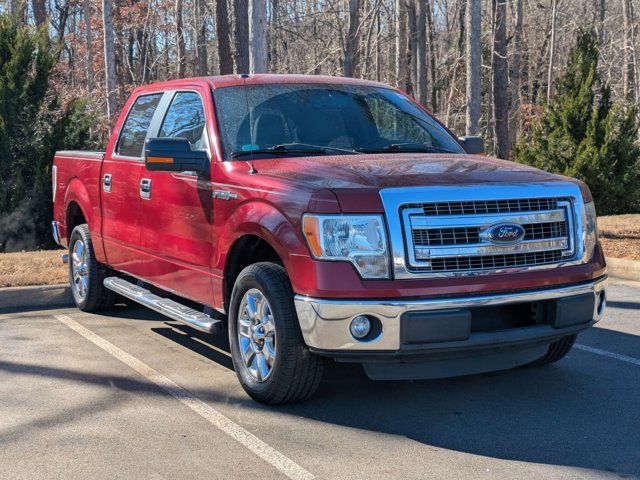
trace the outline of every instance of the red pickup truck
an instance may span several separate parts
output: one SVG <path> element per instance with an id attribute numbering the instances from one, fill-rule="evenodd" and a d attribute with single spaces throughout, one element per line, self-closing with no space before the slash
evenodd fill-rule
<path id="1" fill-rule="evenodd" d="M 227 327 L 234 366 L 243 388 L 256 400 L 271 404 L 295 401 L 311 396 L 320 382 L 325 360 L 360 363 L 372 379 L 422 379 L 461 375 L 554 362 L 569 352 L 578 333 L 601 319 L 605 305 L 606 267 L 598 239 L 594 203 L 586 184 L 525 166 L 484 156 L 482 139 L 456 136 L 408 96 L 394 88 L 362 80 L 312 76 L 232 75 L 150 84 L 136 89 L 126 104 L 104 152 L 58 151 L 53 167 L 54 238 L 68 249 L 70 282 L 77 307 L 87 312 L 110 307 L 120 295 L 207 333 Z"/>

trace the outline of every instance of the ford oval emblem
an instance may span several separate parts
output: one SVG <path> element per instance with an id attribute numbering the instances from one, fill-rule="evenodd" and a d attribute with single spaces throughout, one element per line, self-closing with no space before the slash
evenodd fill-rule
<path id="1" fill-rule="evenodd" d="M 525 231 L 522 226 L 514 223 L 503 223 L 489 227 L 487 231 L 487 236 L 491 242 L 499 244 L 507 244 L 516 243 L 522 240 L 525 235 Z"/>

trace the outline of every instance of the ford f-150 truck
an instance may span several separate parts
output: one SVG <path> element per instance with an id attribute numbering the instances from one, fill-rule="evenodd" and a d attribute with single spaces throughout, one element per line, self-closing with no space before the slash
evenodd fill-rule
<path id="1" fill-rule="evenodd" d="M 77 306 L 87 312 L 109 307 L 122 296 L 207 333 L 227 327 L 234 368 L 245 391 L 257 401 L 274 404 L 307 398 L 317 389 L 326 360 L 361 363 L 370 379 L 423 379 L 462 375 L 555 362 L 570 351 L 577 334 L 600 320 L 605 306 L 606 266 L 598 239 L 594 203 L 586 184 L 519 164 L 485 157 L 481 138 L 458 137 L 402 91 L 377 83 L 352 79 L 313 76 L 233 75 L 157 83 L 137 88 L 126 103 L 104 152 L 58 151 L 53 166 L 54 238 L 67 248 L 71 289 Z"/>

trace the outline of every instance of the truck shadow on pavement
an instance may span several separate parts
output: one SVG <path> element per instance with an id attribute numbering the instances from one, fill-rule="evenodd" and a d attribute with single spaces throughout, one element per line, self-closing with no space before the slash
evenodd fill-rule
<path id="1" fill-rule="evenodd" d="M 246 407 L 311 419 L 330 424 L 406 437 L 429 446 L 507 460 L 558 465 L 613 473 L 622 478 L 640 477 L 640 371 L 637 367 L 575 349 L 562 361 L 545 368 L 512 370 L 450 379 L 407 382 L 375 382 L 368 379 L 359 365 L 328 362 L 324 380 L 317 394 L 307 402 L 277 407 L 265 407 L 253 402 L 240 402 Z M 228 368 L 232 368 L 225 331 L 213 337 L 179 324 L 166 323 L 166 327 L 151 330 Z M 600 338 L 608 344 L 625 346 L 640 351 L 640 337 L 595 327 L 590 333 L 590 339 Z"/>
<path id="2" fill-rule="evenodd" d="M 640 369 L 634 365 L 575 349 L 564 360 L 543 368 L 519 369 L 450 379 L 396 382 L 375 382 L 368 379 L 359 365 L 328 362 L 323 383 L 315 396 L 306 402 L 276 407 L 264 407 L 240 393 L 232 398 L 222 396 L 214 390 L 194 392 L 205 401 L 231 403 L 268 414 L 307 418 L 328 424 L 405 437 L 430 447 L 513 461 L 529 462 L 608 472 L 619 478 L 640 478 Z M 164 321 L 162 327 L 151 327 L 152 331 L 228 369 L 233 371 L 226 329 L 215 335 L 207 335 L 176 322 Z M 640 336 L 600 327 L 595 327 L 579 337 L 579 342 L 636 357 L 640 347 Z M 109 315 L 152 320 L 162 318 L 147 310 L 127 309 L 105 313 Z M 147 388 L 123 383 L 122 387 Z M 616 305 L 618 309 L 634 308 L 627 305 Z"/>

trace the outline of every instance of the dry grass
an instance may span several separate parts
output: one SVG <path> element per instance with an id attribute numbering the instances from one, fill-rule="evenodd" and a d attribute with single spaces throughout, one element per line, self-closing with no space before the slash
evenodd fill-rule
<path id="1" fill-rule="evenodd" d="M 62 263 L 61 255 L 65 250 L 49 250 L 45 251 L 8 253 L 0 254 L 0 287 L 9 287 L 48 284 L 58 284 L 68 282 L 67 266 Z"/>
<path id="2" fill-rule="evenodd" d="M 598 223 L 602 245 L 606 256 L 620 258 L 625 258 L 635 260 L 640 260 L 640 214 L 629 214 L 627 215 L 606 216 L 598 218 Z"/>
<path id="3" fill-rule="evenodd" d="M 10 253 L 0 254 L 0 287 L 5 287 L 64 283 L 68 281 L 67 267 L 61 261 L 60 256 L 63 250 L 49 250 L 45 251 Z M 598 218 L 600 236 L 606 256 L 640 260 L 640 213 L 630 215 L 608 216 Z"/>

